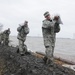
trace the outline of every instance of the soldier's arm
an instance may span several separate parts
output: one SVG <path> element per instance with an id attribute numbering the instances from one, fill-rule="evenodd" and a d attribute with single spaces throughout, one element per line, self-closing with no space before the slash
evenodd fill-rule
<path id="1" fill-rule="evenodd" d="M 17 31 L 20 32 L 22 28 L 22 26 L 21 26 L 17 28 Z"/>
<path id="2" fill-rule="evenodd" d="M 56 22 L 54 23 L 63 24 L 62 20 L 61 20 L 60 16 L 54 16 L 53 20 Z"/>
<path id="3" fill-rule="evenodd" d="M 47 21 L 43 21 L 43 26 L 41 27 L 45 28 L 49 28 L 54 27 L 54 24 L 52 23 L 48 23 Z"/>

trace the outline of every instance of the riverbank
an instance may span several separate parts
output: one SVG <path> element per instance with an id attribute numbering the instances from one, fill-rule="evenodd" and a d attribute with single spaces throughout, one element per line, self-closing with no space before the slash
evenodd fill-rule
<path id="1" fill-rule="evenodd" d="M 17 48 L 15 47 L 1 46 L 0 44 L 0 75 L 75 75 L 75 71 L 72 70 L 68 68 L 62 67 L 62 66 L 58 64 L 54 64 L 53 66 L 49 64 L 45 64 L 42 58 L 39 58 L 37 57 L 33 54 L 22 56 L 18 53 L 17 52 Z"/>
<path id="2" fill-rule="evenodd" d="M 61 58 L 70 62 L 75 63 L 75 39 L 65 38 L 57 38 L 56 40 L 56 44 L 54 52 L 54 56 L 58 58 Z M 27 37 L 27 39 L 25 43 L 27 44 L 29 50 L 33 51 L 31 52 L 36 52 L 36 51 L 40 52 L 45 53 L 45 50 L 43 42 L 43 38 L 41 37 Z M 18 41 L 16 36 L 11 36 L 10 39 L 11 40 L 10 45 L 14 46 L 15 48 L 18 44 Z"/>

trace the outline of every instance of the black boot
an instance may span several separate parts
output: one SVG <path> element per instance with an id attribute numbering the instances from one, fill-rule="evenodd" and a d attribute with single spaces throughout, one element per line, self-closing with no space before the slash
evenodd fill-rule
<path id="1" fill-rule="evenodd" d="M 54 65 L 54 61 L 50 59 L 47 59 L 47 60 L 46 64 L 50 65 L 52 68 Z"/>
<path id="2" fill-rule="evenodd" d="M 46 64 L 48 58 L 45 56 L 43 59 L 44 63 Z"/>
<path id="3" fill-rule="evenodd" d="M 19 53 L 19 47 L 17 50 L 17 53 Z"/>
<path id="4" fill-rule="evenodd" d="M 24 54 L 21 54 L 21 56 L 24 56 Z"/>
<path id="5" fill-rule="evenodd" d="M 29 51 L 25 52 L 26 55 L 30 55 L 31 53 L 32 52 L 27 52 Z"/>

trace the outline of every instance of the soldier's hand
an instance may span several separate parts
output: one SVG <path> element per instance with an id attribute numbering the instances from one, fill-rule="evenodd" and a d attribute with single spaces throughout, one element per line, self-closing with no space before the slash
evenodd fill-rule
<path id="1" fill-rule="evenodd" d="M 54 16 L 54 20 L 56 20 L 56 22 L 59 18 L 59 16 Z"/>

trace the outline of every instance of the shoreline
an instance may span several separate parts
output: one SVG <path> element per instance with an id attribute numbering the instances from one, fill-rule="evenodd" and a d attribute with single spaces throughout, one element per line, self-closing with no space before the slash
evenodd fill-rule
<path id="1" fill-rule="evenodd" d="M 60 58 L 67 60 L 68 60 L 75 63 L 75 59 L 74 61 L 75 57 L 75 48 L 74 43 L 75 45 L 75 39 L 70 39 L 64 38 L 66 39 L 58 38 L 57 37 L 56 42 L 55 46 L 56 44 L 54 52 L 54 56 Z M 43 38 L 42 37 L 38 37 L 28 36 L 26 41 L 25 44 L 27 45 L 28 49 L 32 51 L 33 52 L 39 51 L 40 52 L 45 53 L 45 48 L 43 42 Z M 18 44 L 17 36 L 10 36 L 10 45 L 14 46 L 15 48 Z"/>

